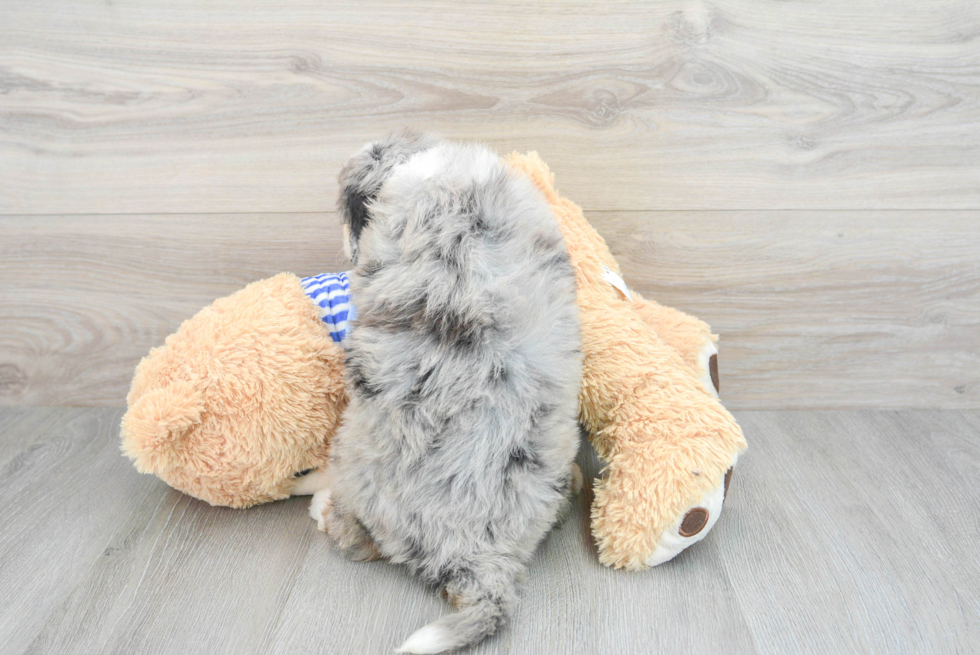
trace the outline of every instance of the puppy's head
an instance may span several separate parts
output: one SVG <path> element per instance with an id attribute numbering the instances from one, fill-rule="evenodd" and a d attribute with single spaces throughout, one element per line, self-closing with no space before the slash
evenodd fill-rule
<path id="1" fill-rule="evenodd" d="M 376 197 L 382 186 L 395 167 L 409 159 L 412 155 L 430 148 L 439 142 L 436 138 L 428 134 L 412 130 L 402 130 L 391 134 L 380 140 L 367 144 L 344 165 L 339 175 L 340 196 L 338 202 L 338 208 L 344 228 L 345 252 L 356 265 L 358 250 L 357 245 L 363 230 L 370 221 L 369 205 Z"/>

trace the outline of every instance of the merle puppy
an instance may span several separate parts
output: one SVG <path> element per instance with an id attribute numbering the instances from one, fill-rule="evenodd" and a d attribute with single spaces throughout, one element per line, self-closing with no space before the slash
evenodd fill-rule
<path id="1" fill-rule="evenodd" d="M 352 398 L 343 423 L 332 444 L 330 497 L 320 494 L 312 511 L 335 542 L 354 559 L 385 557 L 408 566 L 425 580 L 441 588 L 459 611 L 416 631 L 398 652 L 434 653 L 461 648 L 495 632 L 517 602 L 517 585 L 536 547 L 553 524 L 580 474 L 572 462 L 578 449 L 577 400 L 582 366 L 574 273 L 559 229 L 541 193 L 526 179 L 511 172 L 485 147 L 440 141 L 419 133 L 400 133 L 367 145 L 348 162 L 340 174 L 340 212 L 355 269 L 350 281 L 358 315 L 350 337 L 346 371 Z"/>

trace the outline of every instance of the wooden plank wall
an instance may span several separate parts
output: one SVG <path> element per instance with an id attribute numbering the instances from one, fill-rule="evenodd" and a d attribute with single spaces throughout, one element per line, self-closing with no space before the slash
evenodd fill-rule
<path id="1" fill-rule="evenodd" d="M 135 362 L 198 308 L 248 282 L 286 269 L 305 275 L 344 267 L 333 208 L 336 171 L 353 149 L 393 127 L 413 124 L 451 137 L 482 140 L 502 151 L 537 149 L 554 168 L 562 191 L 582 205 L 619 258 L 628 282 L 649 296 L 706 318 L 722 336 L 722 393 L 730 408 L 980 407 L 980 5 L 972 0 L 866 3 L 832 0 L 792 3 L 733 0 L 667 0 L 657 3 L 474 3 L 446 0 L 412 3 L 221 0 L 207 3 L 166 0 L 10 0 L 0 10 L 0 404 L 121 405 Z"/>

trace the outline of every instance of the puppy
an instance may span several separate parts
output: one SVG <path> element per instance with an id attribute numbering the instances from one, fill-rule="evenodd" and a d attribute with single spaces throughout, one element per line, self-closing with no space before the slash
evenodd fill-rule
<path id="1" fill-rule="evenodd" d="M 354 267 L 350 285 L 358 314 L 349 337 L 346 373 L 352 400 L 330 450 L 330 500 L 323 513 L 325 528 L 337 546 L 354 559 L 385 557 L 408 566 L 426 581 L 442 589 L 458 610 L 412 634 L 397 652 L 438 653 L 475 643 L 498 629 L 517 603 L 517 585 L 538 543 L 556 521 L 576 476 L 573 462 L 578 448 L 577 401 L 581 371 L 581 348 L 574 273 L 559 228 L 544 199 L 530 181 L 510 172 L 486 147 L 446 142 L 407 131 L 367 145 L 346 164 L 340 175 L 340 210 Z"/>

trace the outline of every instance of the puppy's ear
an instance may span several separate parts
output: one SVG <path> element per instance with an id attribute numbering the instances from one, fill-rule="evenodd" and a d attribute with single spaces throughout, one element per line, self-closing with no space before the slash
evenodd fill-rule
<path id="1" fill-rule="evenodd" d="M 345 203 L 350 222 L 350 226 L 351 239 L 355 242 L 359 240 L 362 232 L 368 221 L 368 213 L 366 205 L 372 199 L 361 191 L 348 188 L 345 192 Z"/>
<path id="2" fill-rule="evenodd" d="M 343 222 L 349 226 L 351 250 L 356 252 L 356 245 L 371 218 L 367 207 L 376 197 L 384 183 L 397 165 L 406 161 L 414 154 L 430 148 L 438 142 L 435 138 L 420 132 L 408 131 L 395 132 L 380 140 L 368 144 L 353 156 L 341 169 L 338 179 L 342 192 L 338 200 L 338 206 Z"/>

